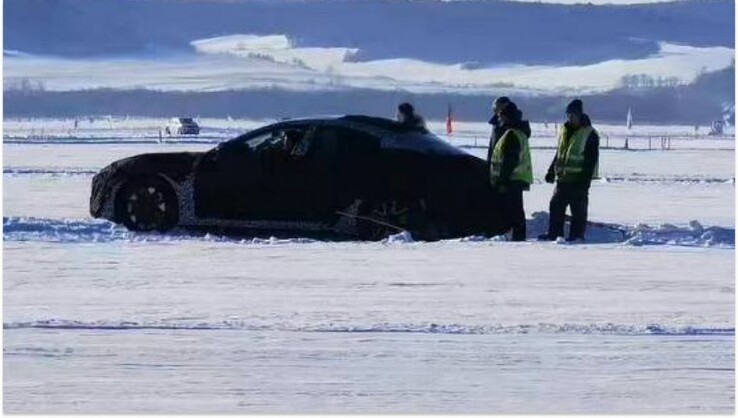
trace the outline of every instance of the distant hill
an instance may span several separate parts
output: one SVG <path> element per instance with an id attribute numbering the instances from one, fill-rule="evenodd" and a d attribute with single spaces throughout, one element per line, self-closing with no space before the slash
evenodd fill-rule
<path id="1" fill-rule="evenodd" d="M 67 58 L 145 58 L 155 61 L 195 55 L 191 41 L 233 34 L 284 34 L 301 47 L 346 47 L 360 50 L 353 60 L 407 58 L 447 64 L 463 63 L 466 68 L 481 68 L 509 63 L 531 65 L 578 65 L 646 57 L 658 51 L 658 42 L 662 41 L 698 47 L 734 47 L 735 3 L 730 0 L 697 0 L 623 6 L 568 5 L 493 1 L 295 0 L 5 0 L 4 5 L 4 55 L 10 58 L 31 55 Z M 173 116 L 186 114 L 219 117 L 275 117 L 333 113 L 365 113 L 391 116 L 398 101 L 411 100 L 430 118 L 444 118 L 448 103 L 453 103 L 458 119 L 486 120 L 492 95 L 425 94 L 357 88 L 335 91 L 299 93 L 279 89 L 173 92 L 145 90 L 93 90 L 54 92 L 43 91 L 43 80 L 25 79 L 21 73 L 17 80 L 6 80 L 4 96 L 5 116 L 73 116 L 93 114 L 125 114 L 147 116 Z M 724 107 L 735 106 L 734 66 L 725 70 L 704 74 L 691 85 L 679 85 L 678 81 L 638 79 L 639 75 L 616 90 L 584 97 L 595 120 L 621 121 L 628 107 L 633 107 L 639 121 L 671 123 L 706 123 L 718 118 Z M 515 98 L 533 120 L 561 120 L 563 107 L 572 97 L 556 96 Z"/>
<path id="2" fill-rule="evenodd" d="M 699 46 L 734 46 L 734 2 L 730 0 L 699 0 L 624 6 L 565 5 L 498 1 L 399 1 L 377 0 L 354 1 L 338 0 L 306 1 L 264 0 L 236 1 L 188 0 L 5 0 L 4 5 L 4 48 L 33 54 L 64 56 L 134 56 L 190 53 L 192 40 L 231 34 L 286 34 L 303 46 L 334 46 L 360 48 L 358 59 L 409 57 L 434 62 L 489 66 L 507 63 L 540 64 L 583 64 L 618 58 L 630 60 L 657 52 L 656 42 L 663 41 Z"/>

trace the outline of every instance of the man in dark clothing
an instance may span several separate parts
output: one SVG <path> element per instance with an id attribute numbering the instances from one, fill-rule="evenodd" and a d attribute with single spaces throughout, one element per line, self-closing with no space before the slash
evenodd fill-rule
<path id="1" fill-rule="evenodd" d="M 523 199 L 523 192 L 529 189 L 533 179 L 531 158 L 528 140 L 529 134 L 524 131 L 526 125 L 519 119 L 521 112 L 511 103 L 498 113 L 500 121 L 500 127 L 504 132 L 495 145 L 491 155 L 490 172 L 490 181 L 493 188 L 497 193 L 502 203 L 505 217 L 512 230 L 512 241 L 526 241 L 526 222 Z"/>
<path id="2" fill-rule="evenodd" d="M 599 144 L 599 137 L 596 130 L 592 126 L 588 115 L 583 112 L 583 105 L 581 100 L 575 98 L 566 108 L 567 120 L 560 133 L 557 152 L 549 168 L 545 178 L 546 182 L 552 183 L 556 182 L 556 187 L 550 203 L 550 216 L 548 233 L 540 236 L 540 240 L 554 240 L 564 235 L 565 214 L 567 206 L 571 207 L 572 219 L 569 234 L 567 241 L 584 240 L 588 211 L 588 198 L 591 181 L 598 176 Z"/>
<path id="3" fill-rule="evenodd" d="M 406 102 L 399 105 L 397 115 L 398 122 L 414 127 L 426 129 L 426 124 L 424 119 L 420 115 L 416 114 L 413 106 L 409 103 Z"/>
<path id="4" fill-rule="evenodd" d="M 517 107 L 515 103 L 505 96 L 501 96 L 494 101 L 492 109 L 493 115 L 491 119 L 487 122 L 493 127 L 490 137 L 487 158 L 487 165 L 491 163 L 492 154 L 497 141 L 501 138 L 505 131 L 500 121 L 499 113 L 510 105 L 517 114 L 517 119 L 521 124 L 520 128 L 529 138 L 531 134 L 530 126 L 528 121 L 522 119 L 523 115 L 521 111 Z"/>

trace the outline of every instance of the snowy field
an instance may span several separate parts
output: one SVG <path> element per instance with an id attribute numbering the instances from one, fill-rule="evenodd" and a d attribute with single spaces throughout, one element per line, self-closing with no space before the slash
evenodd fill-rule
<path id="1" fill-rule="evenodd" d="M 587 244 L 517 243 L 475 237 L 423 244 L 401 234 L 381 243 L 324 242 L 307 239 L 234 238 L 186 234 L 134 234 L 88 215 L 91 176 L 110 161 L 138 153 L 209 149 L 217 143 L 268 121 L 202 119 L 203 133 L 197 138 L 157 137 L 166 120 L 122 118 L 71 120 L 8 120 L 4 122 L 4 408 L 7 413 L 239 412 L 450 413 L 734 413 L 735 291 L 735 155 L 733 138 L 696 135 L 692 126 L 637 126 L 630 132 L 619 126 L 597 125 L 610 147 L 601 151 L 601 179 L 592 186 L 590 218 L 613 226 L 589 229 Z M 532 141 L 536 183 L 526 197 L 530 238 L 544 231 L 552 186 L 541 181 L 553 154 L 555 126 L 535 123 Z M 458 123 L 450 142 L 482 157 L 489 127 L 483 123 Z M 443 121 L 430 123 L 432 130 L 444 133 Z M 669 151 L 661 147 L 664 136 L 671 140 Z M 627 137 L 630 150 L 621 149 Z"/>

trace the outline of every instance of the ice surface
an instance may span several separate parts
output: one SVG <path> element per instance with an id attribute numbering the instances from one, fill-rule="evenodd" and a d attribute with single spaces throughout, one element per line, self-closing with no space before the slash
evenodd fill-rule
<path id="1" fill-rule="evenodd" d="M 183 411 L 205 413 L 251 412 L 274 413 L 337 412 L 348 413 L 487 413 L 494 411 L 526 413 L 560 413 L 613 411 L 635 413 L 679 411 L 693 413 L 728 413 L 732 412 L 733 368 L 733 337 L 644 336 L 561 335 L 555 338 L 532 335 L 466 335 L 386 333 L 297 333 L 272 331 L 168 330 L 124 331 L 76 330 L 11 330 L 15 337 L 5 342 L 6 382 L 4 401 L 6 411 L 27 411 L 31 400 L 34 411 L 79 413 L 93 411 L 152 413 L 164 411 Z M 38 384 L 39 376 L 47 376 L 44 384 Z"/>
<path id="2" fill-rule="evenodd" d="M 735 241 L 734 141 L 689 139 L 670 151 L 603 150 L 602 180 L 592 185 L 591 219 L 605 224 L 589 228 L 586 243 L 515 242 L 479 236 L 429 243 L 416 241 L 406 232 L 377 243 L 333 242 L 300 237 L 231 237 L 182 231 L 165 234 L 139 234 L 88 216 L 91 174 L 115 159 L 139 153 L 210 149 L 214 144 L 146 143 L 158 120 L 119 120 L 96 132 L 81 128 L 76 143 L 59 143 L 72 121 L 18 121 L 7 124 L 17 143 L 4 144 L 4 412 L 164 412 L 275 413 L 279 412 L 572 413 L 734 413 Z M 541 136 L 533 155 L 536 183 L 525 197 L 530 237 L 545 230 L 551 186 L 540 181 L 552 154 L 553 134 L 536 124 Z M 462 123 L 455 144 L 486 141 L 488 125 Z M 220 129 L 213 137 L 227 138 L 258 122 L 213 120 L 202 124 Z M 690 127 L 651 127 L 642 130 L 654 135 L 689 135 Z M 51 135 L 44 143 L 28 144 L 28 131 L 42 127 Z M 611 141 L 623 137 L 623 129 L 612 126 Z M 484 149 L 468 148 L 468 152 L 483 155 Z M 94 142 L 106 137 L 113 143 Z"/>

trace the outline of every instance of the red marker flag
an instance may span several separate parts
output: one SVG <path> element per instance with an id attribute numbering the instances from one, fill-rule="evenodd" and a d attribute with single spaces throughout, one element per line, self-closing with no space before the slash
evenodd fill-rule
<path id="1" fill-rule="evenodd" d="M 451 105 L 449 103 L 448 107 L 446 123 L 446 130 L 448 135 L 451 135 L 453 132 L 453 118 Z"/>

